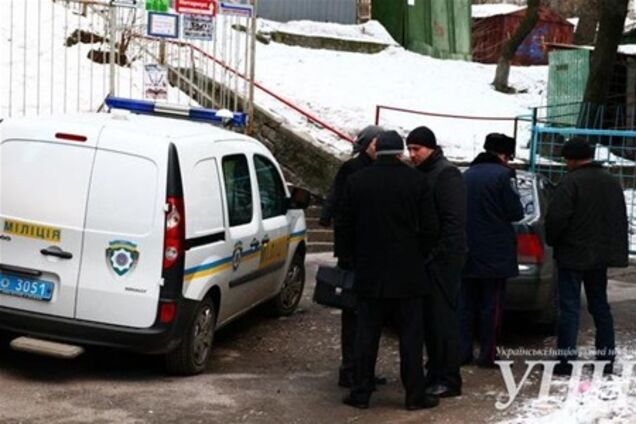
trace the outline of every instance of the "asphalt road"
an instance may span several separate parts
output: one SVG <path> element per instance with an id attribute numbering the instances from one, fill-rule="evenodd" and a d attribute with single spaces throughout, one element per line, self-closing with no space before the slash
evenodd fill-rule
<path id="1" fill-rule="evenodd" d="M 514 415 L 514 409 L 498 413 L 494 406 L 496 400 L 505 390 L 499 370 L 484 370 L 473 367 L 463 367 L 464 394 L 460 397 L 444 401 L 434 410 L 411 412 L 403 410 L 403 395 L 398 372 L 398 352 L 395 338 L 389 333 L 383 337 L 378 372 L 390 380 L 372 398 L 371 410 L 357 411 L 339 403 L 346 391 L 336 386 L 339 351 L 339 313 L 312 303 L 313 281 L 317 264 L 332 261 L 329 254 L 309 255 L 307 286 L 298 313 L 289 318 L 270 319 L 255 311 L 217 333 L 212 361 L 203 375 L 187 378 L 170 377 L 164 373 L 161 358 L 100 349 L 90 349 L 76 360 L 59 360 L 5 350 L 0 351 L 0 423 L 285 423 L 434 423 L 493 422 Z M 636 327 L 636 274 L 631 269 L 618 272 L 615 278 L 623 281 L 612 281 L 610 294 L 618 336 L 618 345 L 631 345 Z M 507 318 L 504 343 L 505 347 L 551 347 L 555 340 L 524 325 L 524 321 Z M 587 314 L 583 312 L 582 341 L 589 344 L 593 337 L 593 327 Z M 522 397 L 534 395 L 531 388 L 523 391 Z M 522 367 L 515 367 L 515 374 L 522 372 Z"/>

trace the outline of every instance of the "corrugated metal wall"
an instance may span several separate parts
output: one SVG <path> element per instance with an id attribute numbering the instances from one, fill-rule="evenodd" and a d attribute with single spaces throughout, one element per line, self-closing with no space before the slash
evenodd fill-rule
<path id="1" fill-rule="evenodd" d="M 292 20 L 309 20 L 340 23 L 347 24 L 353 24 L 357 23 L 357 0 L 259 0 L 257 15 L 260 17 L 276 21 L 285 22 Z"/>

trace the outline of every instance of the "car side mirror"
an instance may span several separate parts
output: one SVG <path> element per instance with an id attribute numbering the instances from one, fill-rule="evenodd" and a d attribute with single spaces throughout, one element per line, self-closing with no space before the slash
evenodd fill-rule
<path id="1" fill-rule="evenodd" d="M 311 194 L 308 190 L 295 186 L 291 186 L 291 195 L 288 199 L 288 209 L 306 209 L 310 205 L 311 199 Z"/>

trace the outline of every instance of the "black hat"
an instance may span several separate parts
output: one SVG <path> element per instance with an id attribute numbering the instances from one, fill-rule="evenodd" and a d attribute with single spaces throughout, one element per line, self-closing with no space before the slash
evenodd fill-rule
<path id="1" fill-rule="evenodd" d="M 590 144 L 582 137 L 573 137 L 562 146 L 561 154 L 565 159 L 570 160 L 581 160 L 592 159 L 594 156 L 594 150 Z"/>
<path id="2" fill-rule="evenodd" d="M 362 130 L 358 135 L 355 141 L 353 148 L 353 153 L 358 153 L 367 149 L 372 140 L 377 137 L 380 133 L 384 131 L 383 127 L 373 125 L 369 125 Z"/>
<path id="3" fill-rule="evenodd" d="M 425 126 L 421 126 L 412 130 L 408 135 L 406 139 L 406 144 L 409 145 L 414 144 L 423 146 L 432 149 L 437 149 L 437 144 L 435 135 L 432 130 Z"/>
<path id="4" fill-rule="evenodd" d="M 510 157 L 514 157 L 515 153 L 515 146 L 516 144 L 515 139 L 500 133 L 491 133 L 486 136 L 485 142 L 483 147 L 486 151 L 498 154 L 504 154 Z"/>
<path id="5" fill-rule="evenodd" d="M 376 155 L 396 155 L 404 153 L 404 143 L 402 137 L 395 131 L 385 131 L 380 134 L 377 141 L 376 148 Z"/>

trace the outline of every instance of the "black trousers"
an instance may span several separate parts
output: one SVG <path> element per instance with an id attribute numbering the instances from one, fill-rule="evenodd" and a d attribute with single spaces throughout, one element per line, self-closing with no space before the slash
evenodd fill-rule
<path id="1" fill-rule="evenodd" d="M 473 359 L 473 336 L 475 325 L 475 319 L 478 319 L 480 352 L 477 361 L 483 363 L 493 363 L 496 359 L 496 349 L 501 327 L 501 321 L 503 309 L 503 301 L 505 290 L 506 279 L 499 278 L 489 279 L 471 279 L 463 279 L 460 300 L 461 340 L 461 356 L 463 361 L 469 361 Z"/>
<path id="2" fill-rule="evenodd" d="M 355 349 L 356 362 L 353 387 L 351 392 L 353 397 L 362 401 L 368 401 L 374 386 L 375 369 L 381 334 L 383 325 L 389 318 L 393 318 L 398 327 L 400 352 L 400 374 L 406 393 L 406 404 L 419 402 L 424 392 L 423 355 L 423 332 L 422 311 L 423 303 L 421 298 L 395 299 L 358 298 L 358 322 Z"/>
<path id="3" fill-rule="evenodd" d="M 356 336 L 357 318 L 357 312 L 353 310 L 343 310 L 341 317 L 341 356 L 340 377 L 340 381 L 352 383 L 355 366 L 355 357 L 354 353 Z"/>
<path id="4" fill-rule="evenodd" d="M 462 385 L 460 370 L 461 361 L 460 356 L 460 331 L 458 301 L 458 291 L 461 277 L 458 271 L 456 282 L 440 281 L 439 277 L 432 275 L 429 294 L 424 301 L 424 313 L 425 343 L 428 357 L 426 365 L 427 372 L 426 381 L 427 385 L 443 384 L 452 389 L 460 390 Z M 456 285 L 450 291 L 455 292 L 450 300 L 449 294 L 442 292 L 441 284 Z"/>

